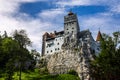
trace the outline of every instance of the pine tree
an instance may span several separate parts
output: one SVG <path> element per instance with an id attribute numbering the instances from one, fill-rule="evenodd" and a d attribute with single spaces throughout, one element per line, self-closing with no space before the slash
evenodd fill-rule
<path id="1" fill-rule="evenodd" d="M 95 80 L 118 80 L 120 79 L 119 74 L 120 76 L 120 69 L 119 71 L 120 67 L 120 57 L 119 59 L 120 55 L 120 48 L 116 49 L 116 46 L 119 42 L 119 37 L 117 36 L 120 36 L 119 32 L 114 32 L 113 35 L 113 37 L 109 36 L 104 34 L 104 40 L 101 41 L 101 49 L 102 49 L 100 54 L 98 54 L 100 55 L 96 57 L 94 61 L 91 62 L 91 75 L 94 79 L 95 77 Z"/>

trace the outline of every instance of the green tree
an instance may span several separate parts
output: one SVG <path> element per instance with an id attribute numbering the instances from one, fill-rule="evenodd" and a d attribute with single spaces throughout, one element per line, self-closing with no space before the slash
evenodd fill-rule
<path id="1" fill-rule="evenodd" d="M 21 30 L 19 31 L 15 30 L 13 34 L 13 38 L 19 43 L 22 48 L 26 48 L 26 46 L 30 46 L 31 44 L 31 42 L 27 35 L 25 30 Z"/>
<path id="2" fill-rule="evenodd" d="M 11 80 L 12 78 L 12 74 L 13 76 L 14 71 L 18 71 L 19 69 L 20 73 L 19 76 L 20 74 L 19 80 L 21 80 L 21 71 L 24 70 L 29 69 L 33 69 L 35 65 L 35 61 L 33 57 L 30 53 L 28 49 L 27 50 L 27 46 L 31 44 L 31 42 L 29 38 L 27 36 L 26 32 L 23 30 L 18 31 L 16 30 L 13 35 L 13 37 L 11 37 L 7 36 L 7 32 L 5 32 L 5 34 L 1 37 L 0 35 L 0 73 L 6 73 L 6 78 L 7 80 Z"/>
<path id="3" fill-rule="evenodd" d="M 118 36 L 120 36 L 120 34 L 116 32 L 114 32 L 113 35 L 113 37 L 109 36 L 104 34 L 103 38 L 105 39 L 101 41 L 101 49 L 102 49 L 100 54 L 98 54 L 100 55 L 96 57 L 94 61 L 91 62 L 91 75 L 94 79 L 95 77 L 95 80 L 118 80 L 120 79 L 119 74 L 120 76 L 120 69 L 119 71 L 120 67 L 120 62 L 119 64 L 120 60 L 120 57 L 119 59 L 120 55 L 120 48 L 116 49 L 116 45 L 119 43 L 119 39 Z"/>
<path id="4" fill-rule="evenodd" d="M 16 57 L 17 53 L 19 49 L 19 45 L 15 40 L 11 40 L 13 39 L 9 37 L 7 38 L 3 38 L 3 39 L 1 43 L 2 47 L 1 45 L 2 52 L 2 56 L 0 58 L 2 59 L 0 61 L 2 66 L 0 67 L 5 69 L 3 70 L 5 71 L 7 76 L 6 77 L 7 80 L 11 80 L 12 78 L 12 76 L 14 72 L 15 66 L 15 62 L 17 58 Z"/>
<path id="5" fill-rule="evenodd" d="M 22 64 L 24 60 L 25 62 L 28 58 L 27 59 L 25 55 L 24 57 L 26 50 L 27 52 L 26 47 L 27 45 L 28 47 L 31 43 L 31 42 L 27 35 L 25 30 L 21 30 L 19 31 L 15 30 L 13 34 L 13 36 L 14 40 L 15 40 L 19 43 L 21 50 L 19 52 L 19 64 L 20 62 L 19 69 L 20 73 L 19 78 L 19 80 L 21 80 L 21 74 L 23 66 Z M 28 54 L 29 54 L 29 53 L 28 52 Z M 25 59 L 26 59 L 26 60 L 25 61 Z"/>

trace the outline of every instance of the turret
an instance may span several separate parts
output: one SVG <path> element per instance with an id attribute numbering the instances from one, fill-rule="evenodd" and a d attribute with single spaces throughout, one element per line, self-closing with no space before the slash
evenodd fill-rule
<path id="1" fill-rule="evenodd" d="M 97 35 L 96 42 L 100 42 L 101 39 L 102 41 L 102 36 L 100 30 L 99 30 Z"/>
<path id="2" fill-rule="evenodd" d="M 44 56 L 45 54 L 45 48 L 46 38 L 47 38 L 49 34 L 47 32 L 43 34 L 45 35 L 42 36 L 42 54 L 40 55 Z"/>

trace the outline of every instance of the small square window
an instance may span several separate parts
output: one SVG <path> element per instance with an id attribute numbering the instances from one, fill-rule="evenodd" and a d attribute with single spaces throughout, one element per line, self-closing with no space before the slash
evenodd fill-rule
<path id="1" fill-rule="evenodd" d="M 59 45 L 59 43 L 56 44 Z"/>
<path id="2" fill-rule="evenodd" d="M 97 50 L 100 50 L 98 47 Z"/>
<path id="3" fill-rule="evenodd" d="M 52 53 L 52 50 L 51 51 Z"/>
<path id="4" fill-rule="evenodd" d="M 46 52 L 49 53 L 49 51 Z"/>
<path id="5" fill-rule="evenodd" d="M 55 47 L 55 52 L 57 50 Z"/>

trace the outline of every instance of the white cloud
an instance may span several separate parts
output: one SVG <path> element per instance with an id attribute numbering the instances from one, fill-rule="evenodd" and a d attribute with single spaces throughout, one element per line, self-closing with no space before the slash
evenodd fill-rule
<path id="1" fill-rule="evenodd" d="M 7 0 L 9 1 L 4 0 L 0 0 L 0 14 L 11 13 L 16 11 L 19 6 L 19 4 L 13 0 Z"/>
<path id="2" fill-rule="evenodd" d="M 61 1 L 57 2 L 57 4 L 63 7 L 68 6 L 72 6 L 85 5 L 89 5 L 91 3 L 90 0 L 70 0 L 68 1 Z"/>
<path id="3" fill-rule="evenodd" d="M 8 14 L 13 13 L 14 13 L 18 11 L 19 9 L 19 7 L 21 3 L 25 3 L 26 1 L 26 3 L 30 2 L 28 3 L 33 2 L 44 1 L 48 1 L 46 0 L 6 0 L 8 1 L 4 0 L 0 0 L 0 14 L 3 13 L 3 14 L 10 13 Z"/>
<path id="4" fill-rule="evenodd" d="M 114 5 L 113 7 L 112 5 L 111 11 L 116 13 L 120 13 L 120 5 Z"/>
<path id="5" fill-rule="evenodd" d="M 65 14 L 65 10 L 62 8 L 58 8 L 56 9 L 45 10 L 43 11 L 38 15 L 41 17 L 54 18 L 60 15 L 61 15 Z"/>
<path id="6" fill-rule="evenodd" d="M 88 5 L 111 5 L 118 4 L 119 0 L 66 0 L 68 1 L 64 0 L 59 0 L 56 4 L 60 5 L 61 7 L 70 6 L 76 6 L 85 5 L 83 6 Z"/>
<path id="7" fill-rule="evenodd" d="M 41 47 L 42 36 L 44 32 L 49 31 L 49 29 L 50 27 L 48 26 L 53 26 L 53 24 L 49 22 L 44 22 L 40 19 L 35 18 L 37 19 L 31 17 L 27 14 L 23 13 L 19 13 L 18 11 L 19 9 L 19 5 L 20 7 L 21 3 L 26 2 L 30 2 L 43 1 L 47 1 L 45 0 L 10 0 L 6 1 L 4 0 L 0 0 L 0 30 L 2 35 L 4 31 L 7 31 L 10 36 L 11 32 L 15 30 L 15 29 L 19 30 L 21 29 L 25 29 L 27 31 L 28 35 L 33 43 L 33 48 L 39 49 L 37 50 L 40 51 Z M 17 17 L 12 15 L 15 15 L 13 14 L 17 15 Z"/>
<path id="8" fill-rule="evenodd" d="M 95 40 L 96 38 L 96 36 L 99 29 L 99 27 L 102 33 L 110 34 L 111 36 L 112 32 L 114 32 L 120 30 L 120 26 L 119 19 L 115 19 L 112 15 L 108 15 L 111 13 L 107 12 L 109 13 L 101 13 L 103 14 L 100 13 L 95 15 L 89 16 L 80 16 L 79 19 L 80 20 L 79 23 L 82 30 L 89 29 L 91 30 L 89 31 L 91 31 L 94 38 Z"/>

